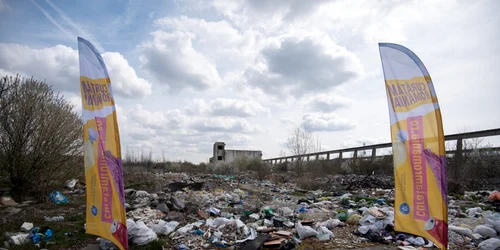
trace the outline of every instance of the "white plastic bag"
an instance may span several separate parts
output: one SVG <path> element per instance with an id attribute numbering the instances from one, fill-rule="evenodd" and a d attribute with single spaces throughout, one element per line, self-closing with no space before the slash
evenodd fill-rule
<path id="1" fill-rule="evenodd" d="M 279 209 L 280 214 L 284 216 L 293 216 L 293 210 L 288 207 L 283 207 Z"/>
<path id="2" fill-rule="evenodd" d="M 478 246 L 480 250 L 495 250 L 499 248 L 500 248 L 500 239 L 495 238 L 491 238 L 489 239 L 484 241 L 479 244 Z"/>
<path id="3" fill-rule="evenodd" d="M 452 225 L 451 224 L 448 228 L 449 230 L 464 236 L 466 236 L 472 239 L 474 238 L 472 234 L 473 234 L 471 230 L 469 228 L 459 227 Z"/>
<path id="4" fill-rule="evenodd" d="M 297 223 L 296 224 L 296 229 L 300 239 L 302 240 L 302 239 L 317 235 L 317 233 L 315 230 L 308 226 L 304 226 L 299 222 Z"/>
<path id="5" fill-rule="evenodd" d="M 152 229 L 156 234 L 161 235 L 168 235 L 172 232 L 176 230 L 175 229 L 179 224 L 179 222 L 175 221 L 168 222 L 168 223 L 162 220 L 160 220 L 159 223 L 152 226 Z"/>
<path id="6" fill-rule="evenodd" d="M 11 236 L 9 239 L 10 243 L 14 244 L 15 245 L 22 245 L 27 243 L 30 242 L 29 235 L 30 234 L 19 234 L 17 235 Z"/>
<path id="7" fill-rule="evenodd" d="M 497 232 L 493 228 L 486 225 L 478 225 L 473 231 L 473 233 L 477 233 L 484 237 L 492 237 L 492 238 L 497 236 Z"/>
<path id="8" fill-rule="evenodd" d="M 127 222 L 127 229 L 129 237 L 129 238 L 133 238 L 137 233 L 138 229 L 136 223 L 131 219 L 127 219 L 126 224 Z"/>
<path id="9" fill-rule="evenodd" d="M 324 226 L 329 229 L 332 229 L 336 227 L 342 223 L 340 220 L 336 219 L 330 219 L 326 221 L 321 223 L 321 224 L 319 225 Z"/>
<path id="10" fill-rule="evenodd" d="M 485 224 L 490 225 L 499 233 L 500 233 L 500 218 L 498 218 L 492 215 L 488 215 L 490 216 L 484 218 L 485 222 Z"/>
<path id="11" fill-rule="evenodd" d="M 335 235 L 329 229 L 324 226 L 319 226 L 317 229 L 317 233 L 316 237 L 320 240 L 323 241 L 328 241 Z"/>
<path id="12" fill-rule="evenodd" d="M 137 245 L 145 245 L 157 239 L 157 235 L 154 231 L 147 227 L 143 221 L 138 221 L 135 226 L 136 228 L 134 232 L 133 238 L 132 242 Z"/>
<path id="13" fill-rule="evenodd" d="M 474 208 L 470 208 L 466 210 L 466 212 L 468 215 L 468 217 L 473 217 L 477 215 L 475 214 L 480 214 L 482 213 L 482 209 L 480 207 L 476 207 Z"/>
<path id="14" fill-rule="evenodd" d="M 360 225 L 365 226 L 373 225 L 378 220 L 375 217 L 370 214 L 368 214 L 364 216 L 360 221 Z"/>
<path id="15" fill-rule="evenodd" d="M 421 246 L 425 245 L 425 240 L 421 237 L 411 237 L 407 239 L 408 242 L 413 245 L 417 246 Z"/>
<path id="16" fill-rule="evenodd" d="M 232 221 L 226 218 L 220 217 L 221 218 L 216 218 L 213 222 L 213 226 L 218 227 L 220 226 L 229 224 Z"/>
<path id="17" fill-rule="evenodd" d="M 189 233 L 189 232 L 193 230 L 194 224 L 188 224 L 184 226 L 178 229 L 179 230 L 175 231 L 181 235 L 185 235 Z"/>
<path id="18" fill-rule="evenodd" d="M 245 226 L 245 225 L 240 219 L 236 219 L 235 221 L 237 228 L 240 228 Z"/>
<path id="19" fill-rule="evenodd" d="M 149 193 L 145 191 L 140 190 L 135 192 L 135 197 L 138 198 L 149 197 L 150 195 Z"/>
<path id="20" fill-rule="evenodd" d="M 372 225 L 370 226 L 361 226 L 358 228 L 358 232 L 363 235 L 367 234 L 368 232 L 373 226 Z"/>

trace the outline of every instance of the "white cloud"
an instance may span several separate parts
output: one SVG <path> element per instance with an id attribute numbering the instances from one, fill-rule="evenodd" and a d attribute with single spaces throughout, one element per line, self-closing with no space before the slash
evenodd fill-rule
<path id="1" fill-rule="evenodd" d="M 310 114 L 307 114 L 303 116 L 301 125 L 308 131 L 340 131 L 349 130 L 353 129 L 358 126 L 358 122 L 356 121 L 340 117 L 335 114 L 327 114 L 314 113 Z"/>
<path id="2" fill-rule="evenodd" d="M 152 94 L 152 85 L 146 80 L 137 76 L 136 71 L 129 65 L 127 60 L 120 53 L 114 52 L 107 52 L 102 55 L 108 69 L 109 74 L 112 82 L 113 91 L 117 90 L 123 95 L 129 97 L 141 97 L 148 96 Z"/>
<path id="3" fill-rule="evenodd" d="M 307 103 L 311 110 L 318 112 L 322 112 L 327 113 L 335 111 L 341 108 L 346 108 L 352 106 L 352 101 L 348 98 L 342 96 L 331 94 L 318 94 L 320 95 L 311 96 L 307 99 Z"/>
<path id="4" fill-rule="evenodd" d="M 270 116 L 271 112 L 269 108 L 266 108 L 259 103 L 254 101 L 248 101 L 236 99 L 224 98 L 217 98 L 214 100 L 208 101 L 208 102 L 202 99 L 195 99 L 191 101 L 186 109 L 186 113 L 193 115 L 225 116 L 246 117 L 262 115 Z"/>
<path id="5" fill-rule="evenodd" d="M 158 27 L 167 32 L 193 34 L 191 42 L 194 49 L 207 58 L 210 62 L 214 63 L 219 75 L 224 76 L 227 74 L 232 74 L 235 69 L 240 70 L 245 68 L 252 64 L 266 39 L 260 39 L 260 33 L 251 29 L 238 30 L 225 20 L 215 22 L 197 18 L 191 18 L 184 16 L 179 17 L 168 17 L 160 18 L 155 21 Z"/>
<path id="6" fill-rule="evenodd" d="M 78 55 L 77 51 L 67 46 L 59 45 L 52 47 L 40 49 L 35 49 L 30 47 L 17 44 L 0 44 L 0 69 L 7 72 L 18 73 L 26 77 L 34 77 L 40 80 L 45 80 L 57 91 L 76 93 L 80 94 L 79 79 L 79 68 Z M 142 97 L 151 95 L 151 84 L 145 80 L 137 76 L 133 68 L 129 65 L 127 60 L 120 53 L 107 52 L 102 55 L 106 63 L 110 70 L 109 71 L 114 93 L 126 97 Z"/>
<path id="7" fill-rule="evenodd" d="M 192 40 L 196 37 L 192 34 L 178 31 L 170 33 L 160 30 L 151 33 L 153 38 L 152 41 L 142 43 L 139 47 L 141 52 L 140 60 L 141 64 L 141 68 L 147 71 L 156 79 L 158 83 L 167 85 L 173 91 L 178 91 L 187 88 L 191 88 L 195 90 L 203 90 L 220 85 L 221 79 L 215 66 L 202 54 L 194 49 L 192 45 Z"/>
<path id="8" fill-rule="evenodd" d="M 265 131 L 265 129 L 259 125 L 255 125 L 251 124 L 245 119 L 241 118 L 223 117 L 210 117 L 208 118 L 198 118 L 191 124 L 190 128 L 194 129 L 200 132 L 216 132 L 239 133 L 260 133 Z"/>
<path id="9" fill-rule="evenodd" d="M 128 116 L 130 120 L 141 126 L 158 130 L 158 135 L 165 134 L 169 134 L 177 132 L 184 129 L 190 121 L 190 118 L 184 115 L 180 110 L 176 109 L 164 111 L 155 111 L 153 112 L 145 109 L 142 105 L 138 104 L 130 111 Z"/>
<path id="10" fill-rule="evenodd" d="M 247 70 L 246 75 L 248 83 L 263 90 L 268 94 L 281 96 L 289 94 L 300 97 L 308 93 L 315 93 L 319 91 L 327 91 L 335 87 L 354 79 L 360 74 L 361 68 L 359 61 L 355 55 L 343 47 L 336 45 L 328 36 L 314 37 L 306 37 L 301 38 L 293 37 L 282 38 L 284 39 L 262 50 L 259 59 L 254 66 Z"/>

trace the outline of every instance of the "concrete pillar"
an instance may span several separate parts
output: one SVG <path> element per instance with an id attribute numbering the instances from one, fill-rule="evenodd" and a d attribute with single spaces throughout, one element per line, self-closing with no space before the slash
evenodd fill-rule
<path id="1" fill-rule="evenodd" d="M 319 157 L 319 155 L 316 155 L 315 158 L 316 161 L 318 161 Z"/>
<path id="2" fill-rule="evenodd" d="M 309 158 L 310 158 L 308 154 L 307 158 L 307 162 L 309 162 Z"/>
<path id="3" fill-rule="evenodd" d="M 330 153 L 327 153 L 327 160 L 330 160 Z"/>
<path id="4" fill-rule="evenodd" d="M 457 144 L 455 154 L 455 159 L 456 167 L 457 167 L 461 166 L 463 155 L 463 140 L 464 139 L 460 138 L 458 139 L 457 140 Z"/>
<path id="5" fill-rule="evenodd" d="M 376 148 L 373 148 L 372 150 L 372 154 L 371 159 L 372 157 L 372 162 L 374 162 L 376 158 Z"/>
<path id="6" fill-rule="evenodd" d="M 357 150 L 354 150 L 353 157 L 354 160 L 358 159 L 357 158 Z"/>

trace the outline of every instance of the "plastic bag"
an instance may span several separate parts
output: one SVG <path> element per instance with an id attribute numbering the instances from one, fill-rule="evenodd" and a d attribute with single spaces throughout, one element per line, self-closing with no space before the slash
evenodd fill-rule
<path id="1" fill-rule="evenodd" d="M 494 191 L 488 196 L 488 200 L 491 201 L 499 201 L 500 199 L 500 192 L 498 191 Z"/>
<path id="2" fill-rule="evenodd" d="M 179 222 L 175 221 L 168 222 L 168 223 L 162 220 L 160 220 L 159 223 L 152 226 L 152 229 L 156 234 L 161 235 L 168 235 L 172 232 L 176 230 L 175 229 L 179 224 Z"/>
<path id="3" fill-rule="evenodd" d="M 373 226 L 361 226 L 358 228 L 358 232 L 363 235 L 367 234 L 368 232 Z"/>
<path id="4" fill-rule="evenodd" d="M 360 221 L 359 220 L 360 225 L 365 226 L 372 225 L 378 220 L 375 217 L 370 214 L 365 215 Z"/>
<path id="5" fill-rule="evenodd" d="M 417 246 L 421 246 L 425 245 L 425 240 L 421 237 L 410 237 L 409 239 L 408 237 L 408 242 L 413 245 Z"/>
<path id="6" fill-rule="evenodd" d="M 321 223 L 321 224 L 319 225 L 324 226 L 329 229 L 332 229 L 336 227 L 342 223 L 340 220 L 336 219 L 330 219 L 326 221 Z"/>
<path id="7" fill-rule="evenodd" d="M 319 226 L 317 230 L 317 234 L 316 237 L 320 240 L 325 241 L 330 240 L 330 238 L 334 236 L 333 232 L 332 232 L 324 226 Z"/>
<path id="8" fill-rule="evenodd" d="M 29 242 L 29 234 L 20 234 L 12 236 L 9 239 L 10 243 L 17 245 L 21 245 Z"/>
<path id="9" fill-rule="evenodd" d="M 293 210 L 288 207 L 283 207 L 279 209 L 279 213 L 284 216 L 293 216 Z"/>
<path id="10" fill-rule="evenodd" d="M 148 197 L 151 195 L 146 191 L 138 190 L 140 191 L 136 191 L 135 193 L 135 197 L 137 198 L 141 198 Z"/>
<path id="11" fill-rule="evenodd" d="M 315 230 L 308 226 L 304 226 L 299 222 L 297 223 L 296 224 L 296 229 L 300 239 L 302 240 L 302 239 L 317 235 L 318 234 Z"/>
<path id="12" fill-rule="evenodd" d="M 497 232 L 493 228 L 486 225 L 478 225 L 473 231 L 473 233 L 477 233 L 484 237 L 492 237 L 492 238 L 497 236 Z"/>
<path id="13" fill-rule="evenodd" d="M 176 232 L 182 235 L 186 235 L 187 234 L 191 231 L 192 231 L 192 230 L 194 226 L 194 224 L 188 224 L 178 229 Z"/>
<path id="14" fill-rule="evenodd" d="M 485 222 L 485 224 L 490 225 L 499 233 L 500 233 L 500 218 L 495 217 L 494 215 L 490 215 L 490 216 L 484 218 Z"/>
<path id="15" fill-rule="evenodd" d="M 476 207 L 474 208 L 470 208 L 466 210 L 466 212 L 468 215 L 468 217 L 474 217 L 478 214 L 481 214 L 482 213 L 482 209 L 480 207 Z"/>
<path id="16" fill-rule="evenodd" d="M 472 234 L 473 234 L 471 230 L 469 228 L 459 227 L 451 225 L 450 224 L 448 228 L 451 232 L 452 231 L 461 235 L 466 236 L 472 239 L 474 238 Z"/>
<path id="17" fill-rule="evenodd" d="M 130 229 L 130 227 L 128 231 L 130 236 L 133 236 L 132 237 L 132 242 L 137 245 L 145 245 L 157 239 L 157 235 L 154 231 L 147 227 L 143 221 L 138 221 L 133 229 L 133 234 L 131 235 Z"/>
<path id="18" fill-rule="evenodd" d="M 54 192 L 50 193 L 49 198 L 56 204 L 64 204 L 68 203 L 67 197 L 60 192 L 58 191 L 52 191 Z"/>
<path id="19" fill-rule="evenodd" d="M 50 222 L 57 222 L 64 221 L 64 217 L 62 216 L 58 216 L 50 217 L 44 216 L 45 221 Z"/>
<path id="20" fill-rule="evenodd" d="M 213 222 L 213 226 L 218 227 L 222 225 L 226 225 L 230 223 L 232 221 L 226 218 L 222 218 L 222 217 L 220 218 L 216 218 Z"/>
<path id="21" fill-rule="evenodd" d="M 499 248 L 500 246 L 500 239 L 495 238 L 491 238 L 491 239 L 486 240 L 480 243 L 478 246 L 480 250 L 495 250 Z"/>

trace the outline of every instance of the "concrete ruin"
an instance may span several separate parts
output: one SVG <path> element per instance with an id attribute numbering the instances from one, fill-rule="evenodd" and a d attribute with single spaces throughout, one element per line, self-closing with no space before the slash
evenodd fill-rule
<path id="1" fill-rule="evenodd" d="M 261 160 L 262 160 L 262 151 L 250 150 L 226 150 L 225 147 L 225 143 L 223 142 L 215 142 L 213 148 L 213 157 L 210 158 L 210 163 L 221 163 L 219 162 L 229 163 L 233 161 L 238 158 L 255 158 Z"/>

